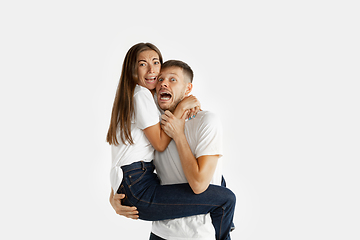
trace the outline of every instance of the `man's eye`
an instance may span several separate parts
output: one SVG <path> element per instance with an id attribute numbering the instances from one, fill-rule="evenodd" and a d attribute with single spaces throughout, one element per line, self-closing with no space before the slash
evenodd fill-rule
<path id="1" fill-rule="evenodd" d="M 161 78 L 159 78 L 158 81 L 163 81 L 163 79 Z"/>
<path id="2" fill-rule="evenodd" d="M 176 79 L 175 78 L 171 78 L 171 81 L 176 81 Z"/>
<path id="3" fill-rule="evenodd" d="M 155 64 L 156 65 L 160 64 L 161 63 L 157 61 L 153 63 Z"/>

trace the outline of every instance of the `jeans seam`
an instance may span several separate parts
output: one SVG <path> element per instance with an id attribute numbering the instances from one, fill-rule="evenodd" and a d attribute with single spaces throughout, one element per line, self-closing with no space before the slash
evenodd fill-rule
<path id="1" fill-rule="evenodd" d="M 197 206 L 195 205 L 208 206 L 221 207 L 223 211 L 222 217 L 224 214 L 224 209 L 221 205 L 205 204 L 175 204 L 159 203 L 154 203 L 142 200 L 142 199 L 137 198 L 133 192 L 132 191 L 130 187 L 129 188 L 129 189 L 131 193 L 132 196 L 139 201 L 142 202 L 149 204 L 162 205 L 173 205 L 177 206 L 182 205 L 187 206 L 192 205 Z"/>
<path id="2" fill-rule="evenodd" d="M 130 179 L 129 181 L 130 183 L 129 188 L 130 190 L 130 187 L 134 185 L 138 182 L 143 178 L 147 171 L 147 169 L 145 169 L 145 170 L 141 176 L 133 182 L 131 184 Z"/>
<path id="3" fill-rule="evenodd" d="M 221 206 L 222 210 L 222 214 L 220 226 L 218 239 L 220 239 L 222 231 L 222 226 L 223 218 L 225 214 L 225 209 L 222 207 Z"/>
<path id="4" fill-rule="evenodd" d="M 222 230 L 222 224 L 225 213 L 225 211 L 224 207 L 220 205 L 208 204 L 172 204 L 158 203 L 154 203 L 137 198 L 131 189 L 130 186 L 133 185 L 133 184 L 129 185 L 128 186 L 129 190 L 133 198 L 134 198 L 138 201 L 149 204 L 157 205 L 161 205 L 178 206 L 211 206 L 219 208 L 219 206 L 222 210 L 221 218 L 221 222 L 220 226 L 218 239 L 220 239 L 221 234 Z M 136 182 L 145 175 L 146 170 L 144 173 Z M 131 202 L 129 198 L 128 200 Z"/>
<path id="5" fill-rule="evenodd" d="M 124 174 L 128 172 L 140 169 L 142 169 L 141 166 L 140 168 L 136 168 L 125 171 L 123 169 Z"/>

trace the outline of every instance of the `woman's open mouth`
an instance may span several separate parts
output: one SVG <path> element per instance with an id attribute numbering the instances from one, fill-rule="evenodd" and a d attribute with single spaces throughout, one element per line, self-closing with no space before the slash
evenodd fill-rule
<path id="1" fill-rule="evenodd" d="M 153 83 L 157 81 L 157 77 L 151 77 L 149 78 L 145 78 L 145 81 L 148 83 Z"/>

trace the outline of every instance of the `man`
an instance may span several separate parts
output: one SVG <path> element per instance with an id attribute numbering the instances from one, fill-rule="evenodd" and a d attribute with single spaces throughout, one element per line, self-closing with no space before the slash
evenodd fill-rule
<path id="1" fill-rule="evenodd" d="M 200 194 L 206 190 L 210 184 L 221 185 L 222 181 L 222 130 L 221 125 L 217 117 L 213 113 L 206 111 L 200 111 L 195 118 L 191 117 L 192 119 L 185 122 L 185 113 L 182 119 L 175 118 L 172 113 L 178 104 L 192 89 L 193 72 L 188 65 L 180 61 L 171 60 L 164 63 L 158 78 L 158 83 L 156 89 L 158 106 L 166 112 L 162 116 L 161 124 L 165 132 L 173 139 L 164 152 L 156 152 L 154 162 L 157 172 L 162 184 L 175 184 L 188 182 L 195 194 Z M 215 239 L 215 231 L 211 222 L 210 214 L 206 214 L 176 219 L 153 222 L 150 240 L 163 239 L 169 240 L 174 239 Z M 123 215 L 130 218 L 137 219 L 137 211 L 130 207 L 122 206 L 119 200 L 125 196 L 112 194 L 110 198 L 110 202 L 118 214 Z"/>

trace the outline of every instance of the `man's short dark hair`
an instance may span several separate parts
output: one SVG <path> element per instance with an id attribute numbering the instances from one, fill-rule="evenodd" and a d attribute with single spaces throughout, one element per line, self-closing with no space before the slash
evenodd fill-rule
<path id="1" fill-rule="evenodd" d="M 161 67 L 163 69 L 170 67 L 178 67 L 182 69 L 185 76 L 186 77 L 189 79 L 190 83 L 192 83 L 194 74 L 193 73 L 193 72 L 189 65 L 184 62 L 177 60 L 169 60 L 165 62 L 164 62 Z"/>

